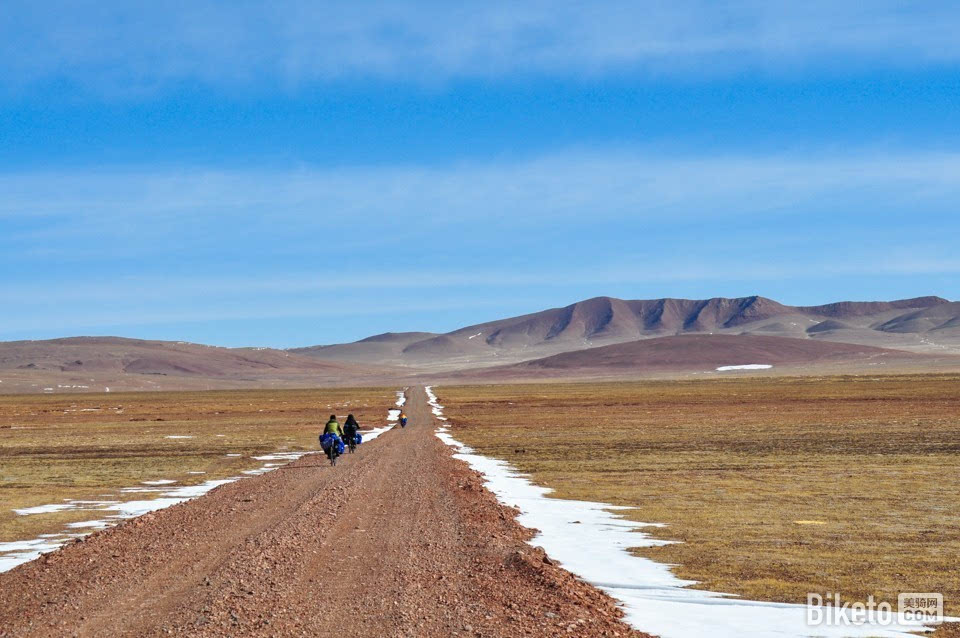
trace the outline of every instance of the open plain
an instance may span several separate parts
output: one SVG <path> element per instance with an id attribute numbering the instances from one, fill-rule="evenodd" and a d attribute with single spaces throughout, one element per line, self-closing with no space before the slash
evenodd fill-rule
<path id="1" fill-rule="evenodd" d="M 484 454 L 507 460 L 542 485 L 556 489 L 556 496 L 630 506 L 629 519 L 667 525 L 649 532 L 659 538 L 683 542 L 639 551 L 658 562 L 673 564 L 679 577 L 700 581 L 700 588 L 737 594 L 753 599 L 803 603 L 808 592 L 840 592 L 846 600 L 894 600 L 902 591 L 943 592 L 948 613 L 960 614 L 960 609 L 960 476 L 960 377 L 947 375 L 798 378 L 734 378 L 708 381 L 500 385 L 445 387 L 438 390 L 456 437 Z"/>
<path id="2" fill-rule="evenodd" d="M 471 636 L 645 636 L 621 622 L 622 613 L 611 598 L 556 566 L 543 552 L 526 544 L 532 533 L 515 522 L 515 512 L 498 504 L 478 475 L 450 454 L 449 448 L 433 435 L 435 425 L 422 388 L 412 388 L 407 409 L 411 423 L 403 430 L 396 427 L 331 467 L 321 455 L 310 455 L 267 474 L 220 486 L 205 496 L 131 520 L 0 575 L 0 636 L 341 636 L 428 637 Z"/>
<path id="3" fill-rule="evenodd" d="M 100 517 L 89 509 L 69 508 L 21 516 L 13 511 L 62 504 L 68 501 L 126 501 L 145 498 L 142 490 L 161 489 L 163 482 L 178 486 L 190 486 L 237 476 L 264 466 L 264 462 L 253 457 L 317 450 L 317 433 L 331 413 L 354 413 L 364 427 L 386 424 L 387 411 L 397 399 L 394 388 L 337 388 L 318 390 L 243 391 L 32 395 L 0 395 L 0 542 L 20 541 L 63 530 L 65 526 Z"/>
<path id="4" fill-rule="evenodd" d="M 119 635 L 371 635 L 400 636 L 639 635 L 624 624 L 614 600 L 565 571 L 526 542 L 533 536 L 432 433 L 436 423 L 420 387 L 407 390 L 411 427 L 389 431 L 331 469 L 324 457 L 314 454 L 283 464 L 315 447 L 316 432 L 328 413 L 355 413 L 365 427 L 383 425 L 398 396 L 395 388 L 337 389 L 114 394 L 14 395 L 0 398 L 3 475 L 3 541 L 18 541 L 64 530 L 96 515 L 87 509 L 47 509 L 56 503 L 141 498 L 161 482 L 189 487 L 206 481 L 248 476 L 194 500 L 121 522 L 0 575 L 0 636 Z M 847 600 L 894 600 L 902 590 L 943 592 L 948 613 L 957 614 L 960 586 L 954 566 L 960 559 L 960 400 L 956 375 L 781 377 L 742 376 L 712 380 L 457 386 L 436 387 L 453 435 L 488 456 L 506 460 L 561 497 L 630 506 L 627 518 L 666 525 L 644 531 L 674 544 L 634 550 L 708 589 L 759 600 L 804 603 L 806 592 L 838 592 Z M 323 626 L 325 603 L 349 610 L 351 625 Z M 937 636 L 955 636 L 957 625 L 939 627 Z M 268 457 L 274 471 L 260 476 Z"/>

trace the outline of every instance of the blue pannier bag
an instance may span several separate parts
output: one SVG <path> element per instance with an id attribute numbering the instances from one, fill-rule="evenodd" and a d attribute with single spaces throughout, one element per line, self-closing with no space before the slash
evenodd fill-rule
<path id="1" fill-rule="evenodd" d="M 358 445 L 362 443 L 362 436 L 358 431 L 355 435 L 355 444 Z"/>
<path id="2" fill-rule="evenodd" d="M 338 437 L 332 433 L 324 433 L 320 438 L 320 443 L 322 448 L 325 452 L 328 451 Z"/>

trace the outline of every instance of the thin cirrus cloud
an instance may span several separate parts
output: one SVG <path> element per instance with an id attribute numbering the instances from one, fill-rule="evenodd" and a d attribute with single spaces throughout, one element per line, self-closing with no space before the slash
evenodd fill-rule
<path id="1" fill-rule="evenodd" d="M 707 74 L 753 68 L 766 70 L 812 66 L 829 70 L 863 62 L 902 66 L 933 63 L 955 63 L 960 57 L 960 8 L 949 2 L 907 3 L 883 0 L 873 2 L 745 0 L 721 3 L 704 0 L 633 2 L 419 2 L 401 1 L 362 3 L 289 1 L 219 3 L 212 0 L 142 3 L 73 0 L 36 3 L 19 0 L 6 3 L 0 17 L 0 85 L 13 90 L 44 82 L 63 80 L 96 91 L 152 91 L 187 81 L 244 87 L 299 86 L 319 81 L 346 80 L 360 76 L 433 82 L 456 78 L 494 77 L 517 73 L 592 74 L 625 71 Z"/>
<path id="2" fill-rule="evenodd" d="M 845 212 L 852 220 L 878 210 L 940 211 L 960 197 L 960 155 L 949 153 L 888 153 L 867 149 L 844 154 L 794 155 L 725 155 L 709 157 L 668 156 L 615 150 L 560 153 L 514 161 L 473 162 L 441 167 L 308 168 L 251 170 L 175 169 L 104 171 L 9 172 L 0 175 L 0 218 L 20 225 L 7 236 L 55 236 L 89 233 L 141 235 L 143 230 L 179 229 L 222 219 L 265 221 L 274 233 L 358 227 L 374 221 L 393 229 L 427 218 L 434 233 L 461 224 L 482 225 L 494 221 L 519 228 L 583 218 L 655 220 L 667 212 L 672 220 L 741 219 L 754 215 L 811 214 L 819 207 L 855 201 L 858 208 Z"/>
<path id="3" fill-rule="evenodd" d="M 564 269 L 538 269 L 535 264 L 522 271 L 500 269 L 494 266 L 481 270 L 442 273 L 419 269 L 398 270 L 390 274 L 363 272 L 329 277 L 322 271 L 260 275 L 209 277 L 128 277 L 108 281 L 78 281 L 54 282 L 40 290 L 28 285 L 0 285 L 0 302 L 21 307 L 47 305 L 52 301 L 96 305 L 100 311 L 103 303 L 127 307 L 147 304 L 167 305 L 172 298 L 192 309 L 214 307 L 226 301 L 244 300 L 247 318 L 254 298 L 271 311 L 258 310 L 251 316 L 295 316 L 294 308 L 311 304 L 319 295 L 358 293 L 363 298 L 371 291 L 411 291 L 491 289 L 516 289 L 629 284 L 668 284 L 680 282 L 766 281 L 787 280 L 808 277 L 813 270 L 819 277 L 876 275 L 960 275 L 960 259 L 942 254 L 932 257 L 912 257 L 903 249 L 898 258 L 877 264 L 861 251 L 835 259 L 760 261 L 751 259 L 731 260 L 689 260 L 663 268 L 662 261 L 613 259 L 611 263 L 592 265 L 573 264 Z M 395 308 L 377 305 L 352 309 L 357 314 L 392 313 Z M 468 297 L 450 300 L 453 307 L 463 304 Z M 153 312 L 151 317 L 170 320 L 163 312 Z M 924 247 L 910 247 L 921 253 Z"/>
<path id="4" fill-rule="evenodd" d="M 945 153 L 884 153 L 869 148 L 842 154 L 685 157 L 600 148 L 594 152 L 573 151 L 520 160 L 465 163 L 446 167 L 395 167 L 216 170 L 210 169 L 28 172 L 0 174 L 0 273 L 0 304 L 8 309 L 3 337 L 106 331 L 128 333 L 118 327 L 195 320 L 274 320 L 284 317 L 326 316 L 332 307 L 388 317 L 397 311 L 393 299 L 403 294 L 433 308 L 415 326 L 430 328 L 465 304 L 443 300 L 491 299 L 488 314 L 523 312 L 599 294 L 626 296 L 699 296 L 790 293 L 785 302 L 821 303 L 848 297 L 865 282 L 903 290 L 905 295 L 935 293 L 954 298 L 959 267 L 953 240 L 960 232 L 954 204 L 960 197 L 960 155 Z M 356 338 L 391 325 L 352 321 L 340 326 L 344 338 Z M 505 294 L 523 298 L 524 302 L 495 306 Z"/>
<path id="5" fill-rule="evenodd" d="M 12 172 L 0 173 L 0 185 L 5 195 L 0 204 L 0 216 L 71 213 L 81 216 L 174 216 L 213 206 L 225 208 L 294 207 L 305 202 L 324 202 L 334 207 L 381 208 L 399 202 L 394 208 L 436 200 L 446 206 L 459 197 L 467 204 L 500 191 L 502 200 L 539 201 L 553 193 L 543 208 L 562 208 L 565 201 L 579 204 L 598 193 L 610 193 L 612 197 L 639 197 L 663 204 L 683 197 L 713 199 L 719 194 L 773 189 L 793 195 L 872 184 L 895 184 L 937 189 L 956 187 L 960 166 L 960 155 L 951 153 L 886 153 L 882 150 L 866 149 L 846 153 L 694 156 L 666 155 L 609 149 L 590 152 L 564 152 L 514 161 L 466 162 L 444 167 L 395 166 L 354 168 L 221 170 L 206 168 Z M 475 204 L 487 209 L 485 200 Z"/>

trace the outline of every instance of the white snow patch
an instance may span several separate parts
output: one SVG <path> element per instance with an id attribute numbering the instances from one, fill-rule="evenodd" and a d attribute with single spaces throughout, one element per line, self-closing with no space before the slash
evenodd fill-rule
<path id="1" fill-rule="evenodd" d="M 50 542 L 49 538 L 38 539 L 23 541 L 4 542 L 0 544 L 0 552 L 25 551 L 39 548 Z M 49 537 L 50 535 L 44 535 Z"/>
<path id="2" fill-rule="evenodd" d="M 438 420 L 445 421 L 449 420 L 443 415 L 443 406 L 438 403 L 437 398 L 432 389 L 432 386 L 426 386 L 425 390 L 428 398 L 428 403 L 431 407 L 432 413 L 436 416 Z"/>
<path id="3" fill-rule="evenodd" d="M 468 340 L 471 340 L 482 335 L 484 333 L 480 332 L 476 334 L 468 337 Z"/>
<path id="4" fill-rule="evenodd" d="M 153 499 L 117 503 L 103 508 L 104 510 L 117 512 L 112 518 L 126 519 L 134 517 L 171 506 L 205 494 L 218 486 L 233 482 L 240 477 L 232 477 L 226 479 L 210 480 L 198 485 L 186 486 L 163 492 L 161 497 Z"/>
<path id="5" fill-rule="evenodd" d="M 163 438 L 170 439 L 191 439 L 195 437 L 191 435 L 190 435 L 167 435 Z"/>
<path id="6" fill-rule="evenodd" d="M 39 538 L 31 540 L 0 543 L 0 572 L 5 572 L 20 564 L 34 560 L 44 553 L 55 550 L 70 538 L 55 539 L 45 538 Z"/>
<path id="7" fill-rule="evenodd" d="M 253 459 L 263 461 L 276 461 L 280 460 L 289 461 L 297 460 L 306 454 L 308 452 L 278 452 L 270 454 L 252 457 Z"/>
<path id="8" fill-rule="evenodd" d="M 243 476 L 236 476 L 224 479 L 210 480 L 198 485 L 183 486 L 171 489 L 166 487 L 178 481 L 167 479 L 161 479 L 141 482 L 147 486 L 122 488 L 121 493 L 156 494 L 153 498 L 123 502 L 114 500 L 103 501 L 72 500 L 61 503 L 44 505 L 14 510 L 17 515 L 41 514 L 71 510 L 109 513 L 105 518 L 67 523 L 67 530 L 88 529 L 94 531 L 107 528 L 121 521 L 165 508 L 200 496 L 219 486 L 239 480 Z M 33 540 L 0 543 L 0 572 L 7 571 L 18 565 L 35 559 L 44 553 L 55 550 L 70 540 L 87 535 L 87 533 L 44 534 Z M 308 452 L 278 452 L 253 458 L 260 460 L 290 461 L 301 457 Z M 266 463 L 260 468 L 244 471 L 245 475 L 259 475 L 278 468 L 282 463 Z M 202 471 L 192 471 L 188 474 L 206 474 Z M 237 457 L 241 454 L 229 454 L 227 456 Z"/>
<path id="9" fill-rule="evenodd" d="M 357 430 L 362 435 L 364 443 L 377 438 L 384 433 L 392 429 L 399 418 L 401 411 L 400 409 L 389 409 L 387 419 L 388 425 L 381 427 L 376 427 L 366 430 Z M 406 397 L 404 391 L 397 391 L 398 399 L 396 403 L 397 406 L 403 406 L 406 402 Z"/>
<path id="10" fill-rule="evenodd" d="M 75 509 L 77 506 L 69 502 L 64 503 L 43 505 L 13 510 L 17 515 L 27 515 L 51 513 Z"/>
<path id="11" fill-rule="evenodd" d="M 112 523 L 106 520 L 91 520 L 87 521 L 74 522 L 67 524 L 67 527 L 73 529 L 83 528 L 104 529 L 110 526 Z"/>
<path id="12" fill-rule="evenodd" d="M 541 547 L 566 569 L 603 590 L 621 602 L 628 622 L 637 629 L 666 638 L 805 638 L 814 636 L 828 638 L 912 638 L 914 632 L 931 630 L 900 617 L 897 626 L 886 627 L 876 624 L 876 616 L 871 616 L 866 624 L 845 626 L 807 626 L 805 605 L 744 600 L 720 593 L 689 589 L 695 582 L 678 579 L 666 565 L 630 554 L 628 548 L 660 546 L 671 542 L 652 538 L 642 532 L 641 528 L 661 525 L 628 521 L 615 512 L 631 509 L 602 503 L 556 499 L 546 496 L 553 490 L 535 485 L 505 461 L 482 456 L 452 437 L 447 426 L 436 429 L 436 436 L 456 450 L 454 455 L 484 476 L 486 486 L 505 505 L 519 509 L 518 523 L 539 532 L 528 544 Z M 426 388 L 431 404 L 439 406 L 431 388 Z"/>
<path id="13" fill-rule="evenodd" d="M 81 506 L 94 505 L 111 505 L 115 503 L 115 500 L 70 500 L 69 503 L 76 505 L 80 509 L 85 509 Z"/>
<path id="14" fill-rule="evenodd" d="M 385 432 L 388 431 L 394 427 L 393 425 L 383 426 L 385 427 L 374 428 L 367 430 L 361 430 L 358 432 L 362 435 L 364 443 L 365 442 L 375 439 L 381 435 Z"/>
<path id="15" fill-rule="evenodd" d="M 189 499 L 200 496 L 219 486 L 224 485 L 236 481 L 238 477 L 225 478 L 227 479 L 209 480 L 201 484 L 189 486 L 184 486 L 167 492 L 166 495 L 175 498 Z"/>
<path id="16" fill-rule="evenodd" d="M 741 365 L 729 365 L 717 367 L 715 370 L 720 372 L 742 370 L 760 370 L 771 369 L 773 366 L 769 364 L 745 364 Z"/>

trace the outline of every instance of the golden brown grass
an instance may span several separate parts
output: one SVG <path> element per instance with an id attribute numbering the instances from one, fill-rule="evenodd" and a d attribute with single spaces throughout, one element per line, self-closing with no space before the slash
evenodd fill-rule
<path id="1" fill-rule="evenodd" d="M 250 457 L 278 451 L 317 450 L 317 433 L 331 413 L 354 413 L 363 427 L 382 425 L 396 398 L 394 389 L 337 389 L 108 394 L 26 395 L 0 396 L 0 541 L 20 540 L 62 530 L 65 523 L 93 518 L 90 512 L 66 512 L 17 516 L 12 510 L 70 500 L 125 500 L 145 498 L 143 494 L 120 494 L 120 488 L 138 486 L 142 480 L 173 479 L 183 486 L 237 475 L 242 471 L 263 465 Z M 168 434 L 194 437 L 189 439 L 167 439 Z"/>
<path id="2" fill-rule="evenodd" d="M 804 602 L 807 592 L 839 592 L 846 600 L 895 600 L 899 591 L 943 592 L 948 613 L 960 614 L 960 406 L 960 377 L 945 375 L 879 377 L 787 378 L 742 378 L 702 381 L 442 387 L 437 392 L 458 438 L 486 454 L 508 460 L 541 484 L 555 488 L 558 496 L 634 506 L 631 519 L 669 524 L 653 534 L 683 543 L 641 550 L 642 555 L 675 565 L 678 576 L 700 581 L 701 587 L 764 600 Z"/>

